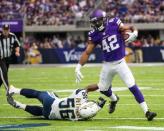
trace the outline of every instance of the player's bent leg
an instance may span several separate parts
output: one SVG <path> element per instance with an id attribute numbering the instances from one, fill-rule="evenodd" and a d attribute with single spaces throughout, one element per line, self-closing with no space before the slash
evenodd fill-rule
<path id="1" fill-rule="evenodd" d="M 39 95 L 40 99 L 41 101 L 42 99 L 43 107 L 43 116 L 48 119 L 49 119 L 50 111 L 51 113 L 52 107 L 51 109 L 53 102 L 57 99 L 59 99 L 55 96 L 52 96 L 52 94 L 48 92 L 44 92 Z"/>
<path id="2" fill-rule="evenodd" d="M 29 98 L 35 98 L 39 100 L 43 105 L 43 111 L 42 111 L 45 118 L 48 118 L 49 115 L 51 110 L 51 106 L 56 97 L 55 94 L 53 97 L 52 94 L 48 92 L 38 91 L 31 89 L 22 89 L 20 92 L 20 94 Z"/>
<path id="3" fill-rule="evenodd" d="M 9 91 L 10 96 L 12 96 L 14 94 L 19 94 L 24 96 L 28 98 L 35 98 L 39 100 L 39 101 L 43 103 L 43 102 L 45 98 L 46 96 L 47 98 L 47 92 L 34 90 L 35 89 L 28 89 L 22 88 L 24 89 L 15 88 L 15 87 L 11 85 Z"/>
<path id="4" fill-rule="evenodd" d="M 24 96 L 28 98 L 38 98 L 38 97 L 41 92 L 42 91 L 39 91 L 31 89 L 24 89 L 26 88 L 21 89 L 17 88 L 12 85 L 11 84 L 9 91 L 9 95 L 11 96 L 15 94 L 19 94 Z"/>
<path id="5" fill-rule="evenodd" d="M 31 89 L 21 89 L 20 91 L 20 95 L 22 95 L 28 98 L 35 98 L 39 100 L 43 105 L 43 111 L 42 111 L 45 118 L 48 118 L 49 115 L 51 110 L 51 106 L 56 97 L 57 96 L 52 96 L 52 95 L 51 93 L 39 91 Z M 27 110 L 30 112 L 32 112 L 33 109 L 31 107 L 31 110 Z"/>
<path id="6" fill-rule="evenodd" d="M 100 89 L 100 92 L 111 99 L 111 101 L 109 105 L 109 113 L 113 113 L 114 112 L 118 101 L 119 101 L 119 97 L 112 92 L 111 87 L 111 85 L 107 91 L 101 91 Z"/>
<path id="7" fill-rule="evenodd" d="M 20 95 L 22 95 L 28 98 L 38 98 L 41 92 L 42 91 L 38 91 L 33 89 L 26 89 L 24 88 L 20 90 Z"/>
<path id="8" fill-rule="evenodd" d="M 38 106 L 34 106 L 26 105 L 25 111 L 35 116 L 42 116 L 43 114 L 43 107 Z"/>
<path id="9" fill-rule="evenodd" d="M 129 88 L 129 89 L 134 96 L 136 100 L 139 104 L 144 102 L 144 97 L 137 85 L 135 85 Z M 144 112 L 148 111 L 147 105 L 144 109 Z"/>
<path id="10" fill-rule="evenodd" d="M 109 106 L 109 113 L 113 113 L 115 110 L 116 105 L 119 99 L 112 91 L 111 88 L 110 84 L 111 85 L 114 75 L 116 74 L 115 69 L 113 64 L 109 63 L 104 63 L 100 74 L 100 78 L 99 81 L 98 86 L 100 90 L 100 92 L 111 99 L 111 102 Z"/>
<path id="11" fill-rule="evenodd" d="M 24 109 L 26 108 L 26 105 L 19 102 L 15 100 L 10 96 L 7 97 L 7 102 L 12 106 L 15 108 Z"/>
<path id="12" fill-rule="evenodd" d="M 154 112 L 150 112 L 146 103 L 144 99 L 144 97 L 142 93 L 138 87 L 139 86 L 135 85 L 129 88 L 129 89 L 132 93 L 134 96 L 137 102 L 139 103 L 145 114 L 145 118 L 146 117 L 148 121 L 150 121 L 154 119 L 155 116 L 156 118 L 157 114 Z"/>
<path id="13" fill-rule="evenodd" d="M 125 61 L 122 61 L 117 67 L 117 72 L 121 78 L 122 80 L 126 85 L 134 96 L 136 100 L 139 104 L 144 102 L 144 98 L 143 95 L 139 89 L 137 85 L 135 85 L 135 81 L 131 71 L 130 70 Z M 148 111 L 147 105 L 145 103 L 144 106 L 144 110 L 145 114 L 147 110 Z"/>
<path id="14" fill-rule="evenodd" d="M 31 114 L 37 116 L 42 116 L 43 114 L 43 107 L 37 106 L 32 106 L 24 104 L 21 103 L 15 100 L 10 96 L 8 96 L 7 99 L 8 103 L 15 108 L 20 109 L 22 109 Z"/>
<path id="15" fill-rule="evenodd" d="M 134 96 L 136 100 L 140 105 L 145 114 L 145 116 L 146 116 L 148 120 L 153 120 L 153 119 L 156 115 L 156 113 L 150 112 L 146 103 L 144 99 L 144 97 L 142 93 L 138 87 L 135 83 L 135 80 L 132 73 L 127 65 L 125 61 L 124 61 L 121 63 L 120 64 L 117 69 L 117 71 L 119 75 L 123 81 L 127 86 L 131 92 Z M 146 115 L 147 114 L 149 115 Z"/>

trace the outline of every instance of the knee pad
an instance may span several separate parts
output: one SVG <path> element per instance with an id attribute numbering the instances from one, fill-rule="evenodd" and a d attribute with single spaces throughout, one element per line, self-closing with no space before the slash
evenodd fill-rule
<path id="1" fill-rule="evenodd" d="M 127 75 L 127 77 L 126 75 L 124 79 L 123 77 L 123 80 L 127 87 L 129 88 L 135 85 L 135 80 L 133 76 L 134 75 Z"/>
<path id="2" fill-rule="evenodd" d="M 98 83 L 99 90 L 102 91 L 108 91 L 109 87 L 109 85 L 101 83 Z"/>
<path id="3" fill-rule="evenodd" d="M 126 84 L 128 88 L 129 88 L 135 85 L 135 80 L 131 80 L 126 83 Z"/>

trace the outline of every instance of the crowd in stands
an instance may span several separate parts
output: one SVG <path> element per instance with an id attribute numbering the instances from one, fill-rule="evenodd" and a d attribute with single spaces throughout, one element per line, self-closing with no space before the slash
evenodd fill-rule
<path id="1" fill-rule="evenodd" d="M 26 37 L 24 45 L 24 48 L 27 49 L 31 47 L 31 45 L 35 44 L 38 48 L 46 49 L 59 48 L 77 48 L 75 47 L 81 48 L 85 48 L 87 43 L 86 40 L 82 40 L 80 36 L 79 36 L 76 38 L 71 37 L 71 36 L 66 38 L 66 39 L 61 38 L 57 37 L 56 38 L 55 34 L 53 38 L 45 38 L 42 40 L 37 39 L 31 36 Z M 150 35 L 149 34 L 146 38 L 143 36 L 142 36 L 136 41 L 130 44 L 129 46 L 133 47 L 134 46 L 146 47 L 159 46 L 164 46 L 164 41 L 160 40 L 159 38 L 155 38 Z"/>
<path id="2" fill-rule="evenodd" d="M 81 18 L 86 14 L 84 13 L 88 11 L 94 9 L 97 0 L 0 0 L 0 20 L 3 19 L 8 19 L 23 18 L 23 16 L 26 20 L 26 25 L 61 25 L 74 24 L 74 22 L 77 18 Z M 162 0 L 102 0 L 101 8 L 102 8 L 107 11 L 110 16 L 118 16 L 125 22 L 164 22 L 164 1 Z"/>
<path id="3" fill-rule="evenodd" d="M 15 17 L 15 15 L 17 15 L 24 17 L 26 21 L 26 25 L 61 25 L 74 24 L 74 22 L 76 18 L 80 18 L 83 16 L 84 12 L 86 12 L 94 7 L 95 3 L 96 0 L 25 0 L 1 0 L 0 5 L 1 9 L 0 7 L 1 14 L 0 12 L 0 19 L 13 19 L 13 17 L 18 18 L 18 16 Z"/>
<path id="4" fill-rule="evenodd" d="M 109 16 L 116 16 L 120 17 L 123 22 L 129 23 L 138 22 L 136 23 L 151 22 L 164 22 L 164 1 L 162 0 L 103 0 L 101 8 L 107 11 Z"/>
<path id="5" fill-rule="evenodd" d="M 34 42 L 35 44 L 38 48 L 50 49 L 53 48 L 74 48 L 78 47 L 81 48 L 85 48 L 86 46 L 86 41 L 82 40 L 80 36 L 79 37 L 75 39 L 72 37 L 71 36 L 64 39 L 65 38 L 61 38 L 54 35 L 52 38 L 48 37 L 47 37 L 43 39 L 37 39 L 32 36 L 27 36 L 24 43 L 24 48 L 26 49 L 30 48 L 30 47 Z"/>
<path id="6" fill-rule="evenodd" d="M 22 10 L 22 6 L 24 2 L 23 0 L 0 0 L 0 20 L 5 20 L 18 19 L 22 18 L 22 12 L 21 14 Z"/>
<path id="7" fill-rule="evenodd" d="M 31 2 L 27 2 L 25 7 L 25 11 L 27 20 L 27 25 L 34 25 L 32 24 L 39 25 L 59 25 L 74 24 L 74 20 L 79 17 L 81 18 L 83 15 L 83 13 L 88 11 L 89 9 L 94 7 L 94 4 L 95 0 L 80 0 L 82 1 L 74 0 L 34 0 Z"/>

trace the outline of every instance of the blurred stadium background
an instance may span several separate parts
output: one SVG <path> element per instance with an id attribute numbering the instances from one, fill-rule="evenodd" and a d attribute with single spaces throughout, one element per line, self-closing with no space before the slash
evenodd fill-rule
<path id="1" fill-rule="evenodd" d="M 12 32 L 16 33 L 22 45 L 21 53 L 21 57 L 18 58 L 14 57 L 13 63 L 25 64 L 50 63 L 77 63 L 82 52 L 86 46 L 87 36 L 87 32 L 91 29 L 88 21 L 89 15 L 94 9 L 99 8 L 103 9 L 107 12 L 110 17 L 116 16 L 120 17 L 123 22 L 127 24 L 132 24 L 139 29 L 139 35 L 138 40 L 127 46 L 126 53 L 127 55 L 126 60 L 129 62 L 134 62 L 138 63 L 147 62 L 164 62 L 164 1 L 162 0 L 0 0 L 0 26 L 5 23 L 10 24 Z M 97 47 L 90 57 L 89 62 L 96 63 L 101 63 L 101 53 L 99 47 Z"/>

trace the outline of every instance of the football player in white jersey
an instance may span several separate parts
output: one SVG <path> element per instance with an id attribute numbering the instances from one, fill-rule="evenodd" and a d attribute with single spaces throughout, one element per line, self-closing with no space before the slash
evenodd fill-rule
<path id="1" fill-rule="evenodd" d="M 89 92 L 89 89 L 76 89 L 69 97 L 65 98 L 60 98 L 55 94 L 53 92 L 39 91 L 31 89 L 23 89 L 15 88 L 14 86 L 10 86 L 9 92 L 10 96 L 9 98 L 8 96 L 8 103 L 14 107 L 20 109 L 22 109 L 31 114 L 37 116 L 43 116 L 47 119 L 55 119 L 74 120 L 86 120 L 91 118 L 95 116 L 99 110 L 103 107 L 106 101 L 102 98 L 99 98 L 99 102 L 89 101 L 87 97 L 87 93 Z M 18 94 L 24 96 L 28 98 L 35 98 L 39 100 L 42 104 L 42 106 L 34 106 L 23 104 L 15 100 L 11 97 L 14 94 Z"/>

